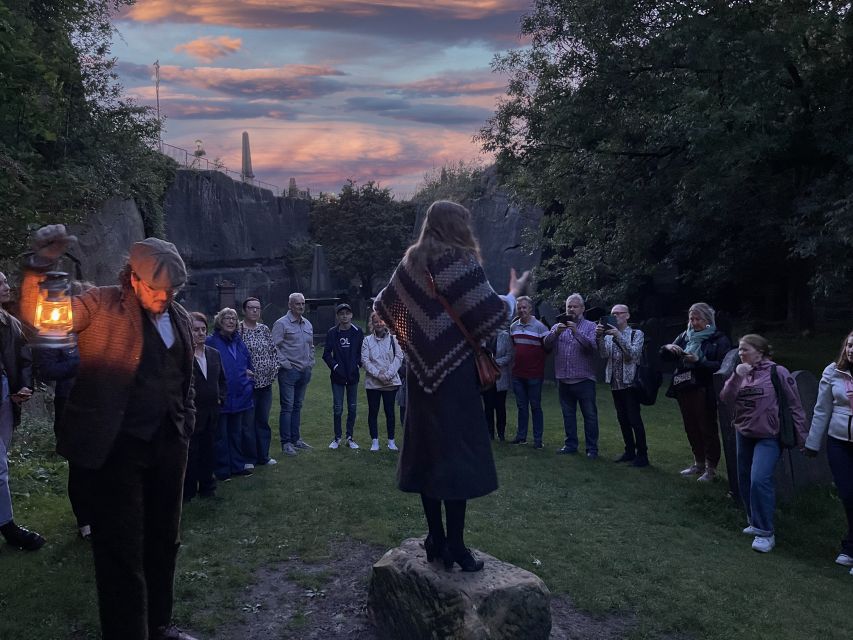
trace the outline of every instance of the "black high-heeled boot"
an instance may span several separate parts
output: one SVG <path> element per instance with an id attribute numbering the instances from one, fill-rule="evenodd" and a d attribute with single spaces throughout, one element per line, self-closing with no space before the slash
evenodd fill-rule
<path id="1" fill-rule="evenodd" d="M 431 534 L 428 534 L 423 542 L 423 546 L 426 552 L 427 561 L 430 562 L 443 558 L 443 553 L 446 547 L 445 541 L 438 541 L 433 539 Z"/>
<path id="2" fill-rule="evenodd" d="M 463 572 L 476 572 L 482 570 L 484 566 L 484 562 L 482 559 L 475 557 L 469 548 L 463 547 L 457 549 L 453 549 L 449 546 L 447 546 L 443 555 L 443 561 L 447 570 L 452 570 L 454 562 L 459 565 Z"/>

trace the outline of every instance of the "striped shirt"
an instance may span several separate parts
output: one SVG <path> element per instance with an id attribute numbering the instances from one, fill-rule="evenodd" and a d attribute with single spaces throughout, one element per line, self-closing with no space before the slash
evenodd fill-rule
<path id="1" fill-rule="evenodd" d="M 514 359 L 512 371 L 513 377 L 528 379 L 540 379 L 544 378 L 545 361 L 547 353 L 544 346 L 543 339 L 548 333 L 548 328 L 540 321 L 532 316 L 529 322 L 523 323 L 519 320 L 514 321 L 510 328 L 510 336 L 512 340 L 514 349 Z"/>

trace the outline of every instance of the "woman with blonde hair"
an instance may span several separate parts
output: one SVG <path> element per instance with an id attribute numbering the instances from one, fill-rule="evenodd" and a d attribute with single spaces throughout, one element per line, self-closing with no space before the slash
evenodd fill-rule
<path id="1" fill-rule="evenodd" d="M 529 273 L 517 278 L 514 270 L 510 274 L 509 292 L 505 297 L 494 293 L 481 266 L 479 248 L 470 226 L 470 213 L 461 205 L 447 201 L 437 201 L 428 208 L 418 240 L 410 247 L 387 285 L 373 303 L 377 313 L 389 326 L 406 355 L 408 392 L 404 438 L 398 468 L 398 485 L 401 490 L 420 494 L 429 532 L 424 543 L 428 560 L 442 559 L 448 571 L 456 563 L 465 571 L 479 571 L 484 564 L 465 547 L 463 536 L 467 500 L 493 492 L 498 485 L 476 371 L 473 346 L 495 334 L 514 313 L 515 300 L 525 288 Z M 446 533 L 442 517 L 442 500 L 446 516 Z"/>
<path id="2" fill-rule="evenodd" d="M 693 455 L 693 463 L 680 472 L 683 477 L 698 476 L 700 482 L 714 481 L 721 456 L 721 449 L 718 431 L 716 396 L 713 385 L 713 375 L 719 368 L 723 359 L 731 348 L 731 340 L 715 326 L 715 311 L 708 303 L 701 302 L 691 305 L 688 314 L 688 327 L 670 344 L 661 347 L 661 358 L 678 361 L 666 396 L 677 399 Z"/>
<path id="3" fill-rule="evenodd" d="M 739 491 L 746 510 L 748 525 L 742 533 L 753 536 L 752 549 L 764 553 L 771 551 L 775 545 L 774 519 L 775 503 L 775 489 L 774 472 L 782 451 L 780 440 L 780 392 L 785 395 L 799 443 L 804 444 L 806 435 L 805 418 L 795 380 L 787 369 L 771 360 L 771 347 L 766 339 L 756 334 L 746 334 L 739 340 L 738 353 L 741 360 L 725 384 L 720 394 L 720 400 L 731 408 L 733 418 L 732 422 L 736 435 L 738 482 Z"/>
<path id="4" fill-rule="evenodd" d="M 821 448 L 826 434 L 828 460 L 835 484 L 847 517 L 847 532 L 841 543 L 841 551 L 835 562 L 843 566 L 853 567 L 853 330 L 844 338 L 838 358 L 824 369 L 819 385 L 818 395 L 811 426 L 805 445 L 804 452 L 809 457 L 815 457 Z"/>

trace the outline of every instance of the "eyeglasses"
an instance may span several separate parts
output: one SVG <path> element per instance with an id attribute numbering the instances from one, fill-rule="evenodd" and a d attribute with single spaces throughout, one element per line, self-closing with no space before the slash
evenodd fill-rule
<path id="1" fill-rule="evenodd" d="M 181 289 L 180 287 L 175 288 L 163 289 L 155 289 L 149 285 L 134 272 L 133 271 L 132 275 L 141 286 L 144 290 L 150 294 L 165 293 L 171 297 L 175 296 Z"/>

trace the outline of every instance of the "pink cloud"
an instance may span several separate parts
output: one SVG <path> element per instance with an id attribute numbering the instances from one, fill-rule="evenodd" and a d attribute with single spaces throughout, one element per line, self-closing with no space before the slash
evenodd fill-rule
<path id="1" fill-rule="evenodd" d="M 313 98 L 343 90 L 345 84 L 332 78 L 346 74 L 331 67 L 312 65 L 290 65 L 279 67 L 246 69 L 210 67 L 183 67 L 168 65 L 162 65 L 160 71 L 161 81 L 213 91 L 228 95 L 255 98 L 270 98 L 282 100 L 305 99 Z"/>
<path id="2" fill-rule="evenodd" d="M 174 47 L 174 51 L 179 53 L 184 52 L 194 58 L 207 62 L 211 62 L 216 59 L 222 57 L 235 53 L 241 49 L 242 43 L 242 38 L 234 38 L 227 36 L 206 36 Z"/>
<path id="3" fill-rule="evenodd" d="M 290 0 L 286 3 L 279 0 L 185 0 L 179 3 L 172 0 L 138 0 L 135 4 L 123 10 L 119 19 L 149 23 L 182 23 L 216 25 L 226 25 L 231 28 L 320 30 L 378 35 L 409 41 L 453 41 L 482 39 L 508 43 L 517 37 L 519 16 L 529 7 L 529 0 L 402 0 Z"/>

